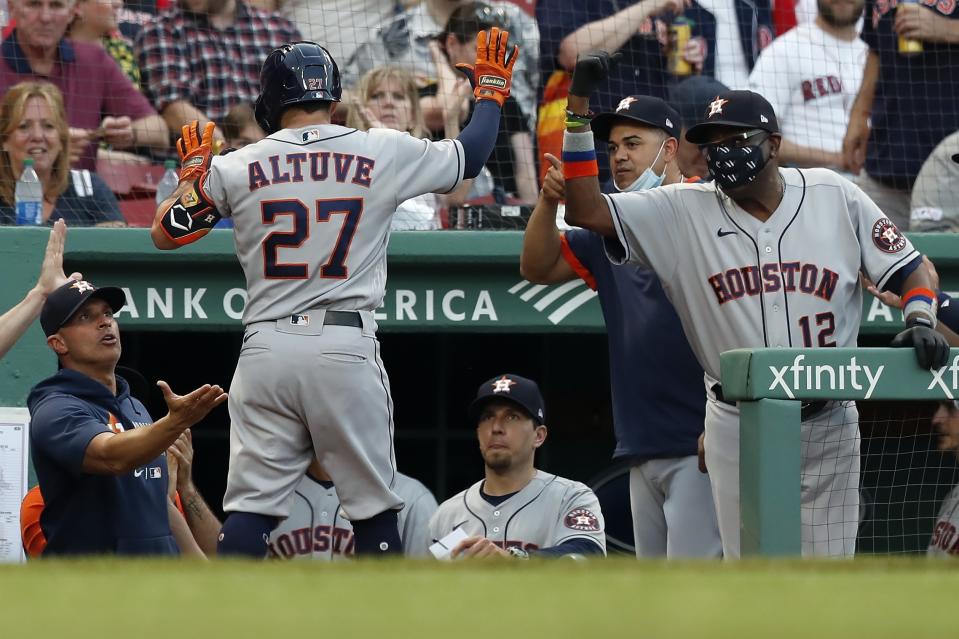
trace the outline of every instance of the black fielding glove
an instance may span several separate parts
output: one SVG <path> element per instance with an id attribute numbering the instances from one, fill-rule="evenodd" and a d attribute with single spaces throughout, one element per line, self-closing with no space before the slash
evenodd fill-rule
<path id="1" fill-rule="evenodd" d="M 940 333 L 934 330 L 926 319 L 915 319 L 907 321 L 907 328 L 894 337 L 889 346 L 896 347 L 906 347 L 910 346 L 914 347 L 919 367 L 926 369 L 937 369 L 946 365 L 949 356 L 950 348 L 946 338 Z"/>

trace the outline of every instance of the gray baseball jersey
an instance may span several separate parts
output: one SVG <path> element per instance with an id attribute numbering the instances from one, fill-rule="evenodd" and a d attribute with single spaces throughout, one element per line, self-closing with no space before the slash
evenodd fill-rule
<path id="1" fill-rule="evenodd" d="M 442 503 L 430 521 L 430 534 L 437 541 L 457 528 L 462 528 L 469 536 L 484 536 L 503 548 L 518 547 L 528 550 L 555 546 L 572 539 L 580 538 L 592 540 L 606 552 L 605 526 L 599 502 L 593 491 L 584 484 L 537 470 L 536 475 L 525 487 L 508 499 L 495 506 L 486 501 L 481 494 L 482 480 Z"/>
<path id="2" fill-rule="evenodd" d="M 959 484 L 952 490 L 942 502 L 927 552 L 928 556 L 959 556 Z"/>
<path id="3" fill-rule="evenodd" d="M 213 158 L 203 189 L 221 213 L 233 218 L 235 248 L 246 279 L 248 300 L 243 319 L 246 329 L 230 393 L 230 462 L 223 510 L 287 517 L 297 485 L 314 455 L 336 483 L 344 511 L 355 522 L 404 505 L 393 489 L 397 471 L 393 446 L 393 409 L 388 379 L 381 360 L 373 312 L 385 295 L 387 246 L 392 218 L 400 202 L 431 191 L 450 191 L 463 180 L 463 148 L 458 141 L 431 142 L 383 128 L 363 132 L 333 124 L 282 130 L 230 154 Z"/>
<path id="4" fill-rule="evenodd" d="M 613 261 L 645 264 L 655 270 L 678 313 L 695 354 L 709 377 L 719 380 L 719 353 L 741 347 L 855 347 L 861 317 L 862 293 L 858 277 L 861 268 L 881 289 L 895 272 L 918 255 L 909 241 L 857 186 L 828 169 L 780 169 L 786 192 L 776 212 L 764 223 L 744 211 L 711 183 L 670 185 L 649 191 L 606 195 L 619 241 L 607 239 L 608 254 Z"/>
<path id="5" fill-rule="evenodd" d="M 726 350 L 754 347 L 855 347 L 863 307 L 858 275 L 861 268 L 881 289 L 896 271 L 919 255 L 909 241 L 858 187 L 828 169 L 780 169 L 785 194 L 775 213 L 764 223 L 743 210 L 712 183 L 672 185 L 642 192 L 606 196 L 618 238 L 607 238 L 607 252 L 613 261 L 646 264 L 656 271 L 676 309 L 690 343 L 705 373 L 708 398 L 705 424 L 706 456 L 725 557 L 734 558 L 740 555 L 739 452 L 739 410 L 717 401 L 711 389 L 720 377 L 719 355 Z M 832 403 L 827 410 L 802 424 L 802 553 L 841 556 L 854 554 L 858 517 L 859 444 L 858 417 L 854 403 Z"/>
<path id="6" fill-rule="evenodd" d="M 270 536 L 269 551 L 271 557 L 294 559 L 336 560 L 353 555 L 353 535 L 351 522 L 345 518 L 334 486 L 330 483 L 322 483 L 305 474 L 296 489 L 290 516 L 279 525 Z M 407 503 L 398 518 L 398 525 L 406 556 L 411 557 L 427 556 L 430 544 L 429 520 L 437 509 L 437 503 L 431 492 L 420 481 L 398 472 L 393 490 Z"/>
<path id="7" fill-rule="evenodd" d="M 387 246 L 391 220 L 400 202 L 428 192 L 451 192 L 463 178 L 464 161 L 462 145 L 453 139 L 433 142 L 388 129 L 361 131 L 334 125 L 322 125 L 283 130 L 227 155 L 214 157 L 203 189 L 223 215 L 233 217 L 236 251 L 246 278 L 248 300 L 243 319 L 244 323 L 282 318 L 317 306 L 372 310 L 380 306 L 385 292 Z"/>

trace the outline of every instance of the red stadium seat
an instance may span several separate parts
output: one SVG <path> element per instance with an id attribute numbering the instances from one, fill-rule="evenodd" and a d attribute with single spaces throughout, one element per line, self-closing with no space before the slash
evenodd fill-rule
<path id="1" fill-rule="evenodd" d="M 155 197 L 156 187 L 162 177 L 165 169 L 162 165 L 140 165 L 101 159 L 97 161 L 97 173 L 120 199 Z"/>
<path id="2" fill-rule="evenodd" d="M 129 226 L 134 227 L 148 227 L 152 226 L 157 206 L 154 197 L 142 198 L 132 199 L 121 199 L 119 203 L 121 211 Z"/>

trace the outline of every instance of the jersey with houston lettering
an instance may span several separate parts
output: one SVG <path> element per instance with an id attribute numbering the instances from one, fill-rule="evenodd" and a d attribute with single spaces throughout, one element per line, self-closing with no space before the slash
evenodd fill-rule
<path id="1" fill-rule="evenodd" d="M 679 315 L 692 349 L 709 377 L 720 380 L 719 353 L 740 347 L 855 347 L 861 317 L 862 293 L 858 277 L 860 268 L 882 289 L 894 273 L 919 255 L 910 242 L 858 187 L 829 169 L 779 169 L 786 188 L 781 204 L 765 223 L 742 210 L 713 183 L 677 184 L 641 192 L 606 195 L 618 238 L 606 238 L 607 253 L 612 261 L 646 264 L 655 270 Z"/>
<path id="2" fill-rule="evenodd" d="M 590 539 L 606 551 L 605 526 L 599 502 L 593 491 L 584 484 L 537 470 L 536 475 L 525 487 L 505 501 L 495 506 L 486 501 L 480 493 L 484 479 L 442 503 L 430 522 L 430 532 L 434 540 L 439 540 L 457 528 L 462 528 L 470 536 L 484 536 L 503 548 L 518 547 L 528 550 L 555 546 L 572 539 Z"/>
<path id="3" fill-rule="evenodd" d="M 942 503 L 927 551 L 928 556 L 936 556 L 959 555 L 959 486 L 955 486 Z"/>
<path id="4" fill-rule="evenodd" d="M 274 530 L 269 539 L 269 556 L 292 559 L 338 560 L 354 554 L 353 530 L 350 521 L 345 518 L 334 486 L 322 483 L 305 474 L 294 493 L 290 516 Z M 437 507 L 437 502 L 431 492 L 420 481 L 398 472 L 393 490 L 407 505 L 399 512 L 398 525 L 405 555 L 411 557 L 427 556 L 430 542 L 429 522 Z"/>
<path id="5" fill-rule="evenodd" d="M 233 218 L 236 251 L 246 278 L 248 300 L 243 319 L 244 323 L 276 319 L 319 306 L 350 310 L 373 310 L 381 304 L 385 292 L 387 247 L 391 218 L 401 202 L 424 193 L 451 191 L 463 179 L 464 159 L 461 143 L 452 139 L 433 142 L 388 129 L 357 130 L 334 125 L 315 125 L 296 129 L 285 129 L 234 152 L 214 158 L 203 188 L 220 212 Z"/>

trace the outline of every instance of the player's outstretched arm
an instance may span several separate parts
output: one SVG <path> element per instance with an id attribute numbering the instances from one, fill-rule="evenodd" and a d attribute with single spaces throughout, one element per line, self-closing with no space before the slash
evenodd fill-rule
<path id="1" fill-rule="evenodd" d="M 210 168 L 215 126 L 213 122 L 207 122 L 201 135 L 198 120 L 182 127 L 182 137 L 177 140 L 177 149 L 181 159 L 180 183 L 172 195 L 158 206 L 151 230 L 151 237 L 156 247 L 162 249 L 175 249 L 198 240 L 209 232 L 221 217 L 216 208 L 203 192 L 203 185 Z"/>
<path id="2" fill-rule="evenodd" d="M 192 442 L 192 431 L 187 428 L 167 450 L 167 457 L 175 460 L 177 469 L 176 480 L 176 491 L 180 496 L 185 518 L 190 531 L 202 551 L 208 556 L 216 554 L 217 541 L 222 525 L 205 501 L 192 480 L 192 468 L 194 453 Z"/>
<path id="3" fill-rule="evenodd" d="M 488 32 L 480 31 L 477 36 L 475 65 L 457 64 L 456 68 L 469 78 L 474 87 L 474 93 L 477 103 L 470 121 L 457 138 L 464 147 L 464 178 L 475 178 L 486 163 L 494 147 L 499 128 L 500 110 L 510 92 L 513 69 L 519 54 L 519 47 L 514 45 L 511 56 L 507 57 L 508 33 L 495 27 Z"/>
<path id="4" fill-rule="evenodd" d="M 589 126 L 589 96 L 608 76 L 610 65 L 615 63 L 615 58 L 611 58 L 605 51 L 596 51 L 578 56 L 574 71 L 568 99 L 567 126 L 563 144 L 563 172 L 566 182 L 567 199 L 565 221 L 571 225 L 590 229 L 609 237 L 616 237 L 611 214 L 605 200 L 601 194 L 598 178 L 598 168 L 592 131 Z"/>
<path id="5" fill-rule="evenodd" d="M 62 266 L 66 231 L 66 226 L 63 220 L 58 220 L 51 231 L 37 284 L 27 294 L 23 300 L 0 317 L 0 358 L 2 358 L 24 333 L 39 315 L 44 302 L 49 294 L 67 282 Z M 78 272 L 69 276 L 74 279 L 83 278 Z"/>
<path id="6" fill-rule="evenodd" d="M 542 284 L 565 282 L 577 278 L 576 273 L 562 256 L 562 240 L 555 222 L 559 202 L 565 198 L 565 188 L 562 173 L 562 166 L 558 159 L 548 153 L 544 156 L 552 165 L 549 169 L 537 203 L 529 219 L 524 235 L 520 264 L 521 275 L 531 282 Z"/>
<path id="7" fill-rule="evenodd" d="M 84 472 L 96 474 L 122 474 L 133 470 L 156 458 L 175 442 L 181 433 L 203 419 L 214 408 L 227 400 L 228 396 L 219 385 L 204 385 L 185 396 L 176 395 L 165 382 L 160 381 L 160 386 L 169 410 L 168 414 L 147 428 L 138 428 L 118 433 L 106 432 L 100 433 L 91 440 L 85 452 L 82 466 Z"/>
<path id="8" fill-rule="evenodd" d="M 171 500 L 167 499 L 167 509 L 170 527 L 173 536 L 182 556 L 202 559 L 206 559 L 206 555 L 196 542 L 183 516 L 179 511 Z"/>

